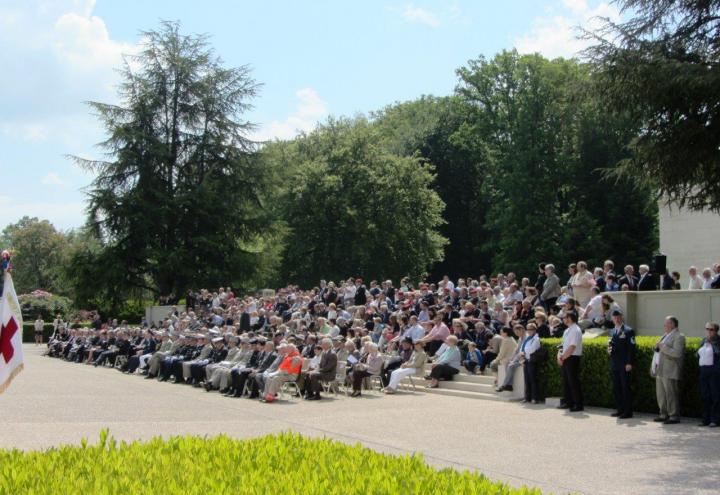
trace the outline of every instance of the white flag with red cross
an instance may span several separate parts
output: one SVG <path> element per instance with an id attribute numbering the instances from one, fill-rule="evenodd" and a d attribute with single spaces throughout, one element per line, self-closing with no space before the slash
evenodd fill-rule
<path id="1" fill-rule="evenodd" d="M 23 322 L 19 303 L 10 273 L 5 272 L 4 277 L 4 284 L 2 296 L 0 300 L 0 393 L 4 392 L 9 386 L 13 379 L 23 368 L 23 353 L 22 344 Z"/>

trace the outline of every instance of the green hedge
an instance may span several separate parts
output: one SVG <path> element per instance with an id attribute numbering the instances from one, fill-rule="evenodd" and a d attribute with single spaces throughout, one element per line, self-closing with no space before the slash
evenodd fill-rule
<path id="1" fill-rule="evenodd" d="M 428 466 L 421 455 L 392 456 L 326 439 L 308 439 L 292 432 L 248 440 L 236 440 L 223 436 L 206 439 L 195 437 L 175 437 L 165 440 L 157 438 L 145 443 L 138 442 L 118 444 L 103 431 L 98 445 L 66 446 L 44 452 L 0 451 L 0 493 L 17 495 L 26 494 L 203 494 L 381 494 L 541 494 L 537 489 L 513 489 L 503 484 L 489 481 L 481 475 L 449 469 L 437 470 Z"/>
<path id="2" fill-rule="evenodd" d="M 583 356 L 581 366 L 581 378 L 585 405 L 615 408 L 610 370 L 610 360 L 607 351 L 607 338 L 596 339 L 583 341 Z M 640 412 L 658 413 L 658 409 L 655 392 L 655 381 L 649 372 L 653 354 L 653 349 L 661 337 L 637 337 L 637 358 L 633 374 L 634 410 Z M 702 405 L 699 394 L 698 361 L 696 354 L 701 338 L 686 338 L 686 350 L 681 387 L 682 396 L 681 401 L 682 415 L 697 417 L 702 416 Z M 560 371 L 556 361 L 557 345 L 561 343 L 561 339 L 542 339 L 542 345 L 547 348 L 550 358 L 541 371 L 541 385 L 546 396 L 562 396 L 563 392 Z"/>
<path id="3" fill-rule="evenodd" d="M 23 343 L 34 343 L 34 321 L 32 322 L 23 322 Z M 46 343 L 53 332 L 53 328 L 52 323 L 45 323 L 43 331 L 43 342 Z M 89 323 L 83 323 L 82 326 L 85 327 L 89 327 Z"/>

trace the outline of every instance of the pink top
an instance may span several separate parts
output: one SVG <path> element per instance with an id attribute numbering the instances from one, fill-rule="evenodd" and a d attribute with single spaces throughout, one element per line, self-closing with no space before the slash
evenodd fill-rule
<path id="1" fill-rule="evenodd" d="M 444 341 L 450 334 L 450 330 L 442 320 L 439 324 L 434 326 L 428 335 L 431 340 L 437 340 Z"/>

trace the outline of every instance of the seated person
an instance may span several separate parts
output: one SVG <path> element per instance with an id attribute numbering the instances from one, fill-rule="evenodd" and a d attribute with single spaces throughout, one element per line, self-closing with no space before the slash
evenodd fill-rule
<path id="1" fill-rule="evenodd" d="M 419 341 L 414 344 L 414 350 L 410 358 L 401 364 L 400 367 L 392 371 L 388 384 L 383 391 L 387 394 L 392 394 L 396 392 L 399 384 L 405 377 L 412 376 L 423 376 L 425 364 L 427 360 L 427 356 L 424 351 L 422 342 Z"/>

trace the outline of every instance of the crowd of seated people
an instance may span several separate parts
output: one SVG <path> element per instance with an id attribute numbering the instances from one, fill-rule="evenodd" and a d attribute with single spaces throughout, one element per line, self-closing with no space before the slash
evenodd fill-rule
<path id="1" fill-rule="evenodd" d="M 129 327 L 126 322 L 93 323 L 93 328 L 71 328 L 59 324 L 48 344 L 48 355 L 97 366 L 109 364 L 128 374 L 136 374 L 160 381 L 187 384 L 234 398 L 249 397 L 272 403 L 286 386 L 309 400 L 321 399 L 323 391 L 345 387 L 348 394 L 356 398 L 375 383 L 387 394 L 395 394 L 403 380 L 414 377 L 426 378 L 428 388 L 438 388 L 461 372 L 472 374 L 495 373 L 501 365 L 506 371 L 497 391 L 511 390 L 514 371 L 521 366 L 525 373 L 525 401 L 538 403 L 544 399 L 538 385 L 540 338 L 562 337 L 568 327 L 605 332 L 614 327 L 614 315 L 622 311 L 612 297 L 613 289 L 640 290 L 647 285 L 648 268 L 642 265 L 636 278 L 632 267 L 625 268 L 623 277 L 616 276 L 612 260 L 591 272 L 583 261 L 568 266 L 568 280 L 562 285 L 553 264 L 541 264 L 534 284 L 527 278 L 518 280 L 513 273 L 452 281 L 447 276 L 436 283 L 420 283 L 416 288 L 408 277 L 401 280 L 398 288 L 389 280 L 378 282 L 350 278 L 337 284 L 324 281 L 310 291 L 289 285 L 272 294 L 239 297 L 229 288 L 188 293 L 186 311 L 176 310 L 159 322 L 145 322 L 139 327 Z"/>

